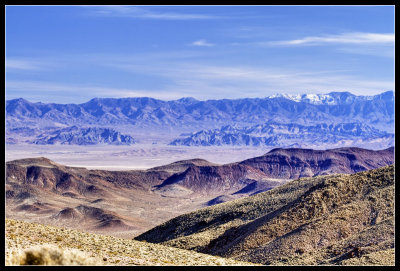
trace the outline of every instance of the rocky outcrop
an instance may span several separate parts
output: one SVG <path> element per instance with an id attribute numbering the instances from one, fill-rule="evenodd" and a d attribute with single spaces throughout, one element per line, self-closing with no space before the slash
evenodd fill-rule
<path id="1" fill-rule="evenodd" d="M 124 135 L 119 132 L 109 128 L 101 128 L 95 127 L 83 128 L 79 128 L 75 126 L 59 129 L 38 135 L 31 143 L 42 145 L 49 144 L 63 144 L 86 145 L 104 144 L 119 145 L 128 145 L 135 144 L 134 138 L 128 135 Z"/>

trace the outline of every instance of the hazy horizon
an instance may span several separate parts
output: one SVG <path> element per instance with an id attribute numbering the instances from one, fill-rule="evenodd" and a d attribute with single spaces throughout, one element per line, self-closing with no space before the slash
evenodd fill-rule
<path id="1" fill-rule="evenodd" d="M 147 98 L 159 100 L 164 101 L 176 101 L 182 99 L 195 99 L 195 100 L 203 102 L 215 100 L 225 100 L 223 99 L 229 100 L 252 99 L 263 99 L 273 97 L 274 95 L 278 95 L 280 94 L 294 96 L 298 95 L 303 96 L 303 95 L 316 94 L 314 93 L 296 93 L 292 94 L 284 93 L 276 93 L 269 96 L 263 97 L 258 97 L 250 98 L 252 97 L 235 98 L 231 99 L 227 98 L 215 99 L 197 99 L 193 97 L 186 96 L 184 97 L 173 99 L 161 99 L 153 97 L 146 96 L 124 97 L 112 98 L 114 97 L 94 97 L 80 103 L 73 103 L 75 104 L 79 104 L 89 102 L 90 100 L 97 99 L 130 99 Z M 349 91 L 342 91 L 344 92 L 337 91 L 335 92 L 344 93 L 349 93 L 356 96 L 372 97 L 373 96 L 380 95 L 387 92 L 393 92 L 394 95 L 396 91 L 390 90 L 386 90 L 388 91 L 383 91 L 374 95 L 357 95 Z M 18 98 L 6 99 L 6 101 L 9 101 L 19 99 L 23 99 L 29 102 L 36 103 L 55 103 L 51 101 L 47 102 L 44 102 L 40 100 L 30 100 L 26 98 L 22 97 L 16 97 Z M 327 95 L 333 92 L 328 92 L 330 93 L 318 93 L 321 95 Z M 69 104 L 71 103 L 67 103 L 60 102 L 56 104 Z"/>

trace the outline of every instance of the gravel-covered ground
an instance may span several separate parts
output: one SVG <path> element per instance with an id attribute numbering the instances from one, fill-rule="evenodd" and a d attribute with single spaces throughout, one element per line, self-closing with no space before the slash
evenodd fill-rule
<path id="1" fill-rule="evenodd" d="M 114 237 L 82 232 L 75 230 L 58 227 L 54 227 L 10 219 L 6 219 L 6 265 L 19 265 L 21 256 L 25 251 L 37 246 L 42 245 L 47 247 L 54 246 L 68 252 L 79 250 L 88 257 L 94 258 L 86 262 L 91 265 L 150 265 L 219 265 L 255 265 L 250 263 L 237 261 L 208 255 L 186 250 L 132 240 L 123 239 Z"/>

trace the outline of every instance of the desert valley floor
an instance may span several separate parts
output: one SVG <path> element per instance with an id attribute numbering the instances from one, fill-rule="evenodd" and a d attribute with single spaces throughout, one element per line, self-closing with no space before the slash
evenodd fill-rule
<path id="1" fill-rule="evenodd" d="M 27 144 L 23 145 L 17 144 L 10 144 L 6 146 L 6 161 L 32 157 L 45 157 L 62 164 L 70 166 L 85 167 L 89 169 L 122 170 L 145 169 L 153 167 L 160 166 L 182 160 L 200 158 L 218 164 L 223 164 L 241 161 L 250 158 L 262 155 L 272 149 L 267 147 L 231 146 L 214 146 L 204 147 L 170 146 L 166 145 L 160 146 L 155 146 L 151 144 L 137 144 L 129 146 L 103 145 L 86 146 L 74 145 L 39 145 Z"/>

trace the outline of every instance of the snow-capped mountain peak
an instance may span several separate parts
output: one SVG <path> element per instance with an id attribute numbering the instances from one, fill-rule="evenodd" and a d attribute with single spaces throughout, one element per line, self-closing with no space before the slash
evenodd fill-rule
<path id="1" fill-rule="evenodd" d="M 332 92 L 327 94 L 289 94 L 285 93 L 279 94 L 275 94 L 268 97 L 269 98 L 285 98 L 297 102 L 304 102 L 317 105 L 325 104 L 326 105 L 335 105 L 345 103 L 345 104 L 352 103 L 355 99 L 372 100 L 375 96 L 357 96 L 352 94 L 348 92 Z"/>

